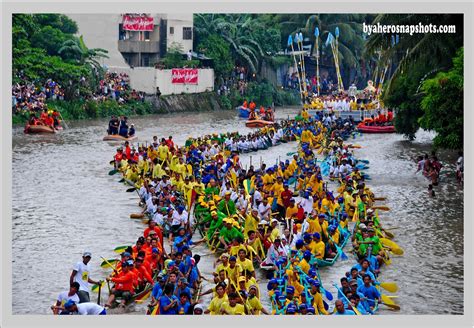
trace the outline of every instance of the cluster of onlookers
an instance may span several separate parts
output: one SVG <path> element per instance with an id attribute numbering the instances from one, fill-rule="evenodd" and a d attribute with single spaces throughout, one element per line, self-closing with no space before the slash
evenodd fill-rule
<path id="1" fill-rule="evenodd" d="M 46 107 L 45 102 L 48 99 L 63 99 L 64 93 L 60 85 L 51 79 L 48 79 L 43 85 L 37 86 L 33 83 L 26 80 L 17 83 L 12 86 L 12 109 L 15 114 L 21 111 L 34 112 L 41 112 Z"/>

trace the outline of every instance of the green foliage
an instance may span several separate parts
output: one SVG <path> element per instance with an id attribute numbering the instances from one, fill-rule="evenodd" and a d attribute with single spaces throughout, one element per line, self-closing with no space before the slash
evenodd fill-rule
<path id="1" fill-rule="evenodd" d="M 259 106 L 261 105 L 266 107 L 274 105 L 277 106 L 291 106 L 300 104 L 299 94 L 297 92 L 276 88 L 265 80 L 260 83 L 252 82 L 248 84 L 248 86 L 244 96 L 241 96 L 237 90 L 233 90 L 229 95 L 224 97 L 229 99 L 231 103 L 231 109 L 241 105 L 244 100 L 253 101 Z"/>
<path id="2" fill-rule="evenodd" d="M 233 108 L 232 103 L 230 97 L 224 95 L 220 97 L 219 98 L 219 102 L 222 109 L 229 110 Z"/>
<path id="3" fill-rule="evenodd" d="M 52 14 L 15 14 L 12 21 L 13 41 L 13 83 L 20 83 L 19 73 L 21 72 L 27 81 L 32 81 L 41 86 L 50 77 L 65 89 L 65 99 L 72 99 L 80 94 L 86 95 L 91 93 L 96 87 L 97 79 L 104 73 L 97 59 L 106 57 L 106 51 L 102 49 L 88 49 L 84 43 L 82 37 L 78 38 L 72 34 L 77 32 L 77 24 L 64 15 Z M 81 86 L 79 81 L 84 76 L 90 83 Z"/>
<path id="4" fill-rule="evenodd" d="M 420 71 L 412 71 L 411 74 L 405 74 L 401 76 L 394 81 L 394 86 L 393 91 L 388 94 L 387 95 L 384 100 L 388 108 L 395 108 L 395 115 L 394 122 L 397 132 L 404 135 L 408 140 L 415 140 L 415 135 L 419 128 L 419 124 L 418 120 L 423 113 L 420 108 L 420 96 L 415 95 L 421 75 Z"/>
<path id="5" fill-rule="evenodd" d="M 31 38 L 31 43 L 32 47 L 45 49 L 48 55 L 52 56 L 57 55 L 62 43 L 68 39 L 68 36 L 64 34 L 60 29 L 54 28 L 50 26 L 44 26 L 34 34 Z"/>
<path id="6" fill-rule="evenodd" d="M 286 64 L 287 65 L 292 65 L 293 63 L 292 57 L 290 56 L 272 56 L 270 57 L 266 57 L 265 60 L 269 65 L 275 69 L 276 69 L 281 66 Z"/>
<path id="7" fill-rule="evenodd" d="M 424 81 L 422 86 L 423 98 L 421 102 L 421 106 L 424 112 L 419 121 L 422 128 L 436 131 L 437 135 L 434 139 L 434 146 L 453 149 L 463 149 L 463 143 L 463 64 L 463 48 L 460 48 L 453 60 L 454 67 L 447 72 L 438 73 L 434 78 Z"/>
<path id="8" fill-rule="evenodd" d="M 213 59 L 213 64 L 215 72 L 215 76 L 221 77 L 225 77 L 229 76 L 231 71 L 234 66 L 231 55 L 230 48 L 229 44 L 224 41 L 219 35 L 213 34 L 206 38 L 200 43 L 198 47 L 198 51 L 204 53 L 208 57 Z"/>

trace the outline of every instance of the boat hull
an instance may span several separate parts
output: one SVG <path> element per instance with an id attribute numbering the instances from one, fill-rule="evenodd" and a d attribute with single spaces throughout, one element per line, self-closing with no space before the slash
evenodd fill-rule
<path id="1" fill-rule="evenodd" d="M 122 137 L 124 136 L 116 135 L 106 135 L 103 139 L 103 141 L 132 141 L 138 138 L 137 137 L 136 135 L 135 135 L 128 138 Z"/>
<path id="2" fill-rule="evenodd" d="M 268 126 L 275 124 L 273 123 L 275 122 L 260 120 L 249 120 L 251 121 L 246 121 L 245 125 L 248 127 L 253 128 Z"/>
<path id="3" fill-rule="evenodd" d="M 25 128 L 24 132 L 27 134 L 53 134 L 57 132 L 52 128 L 48 126 L 40 125 L 27 125 Z"/>

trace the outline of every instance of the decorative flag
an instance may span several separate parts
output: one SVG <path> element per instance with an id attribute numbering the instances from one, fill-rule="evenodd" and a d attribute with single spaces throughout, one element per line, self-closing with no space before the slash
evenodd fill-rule
<path id="1" fill-rule="evenodd" d="M 288 47 L 291 46 L 292 42 L 293 44 L 293 41 L 291 33 L 288 37 L 288 39 L 287 43 Z"/>
<path id="2" fill-rule="evenodd" d="M 332 33 L 329 32 L 328 35 L 325 45 L 327 46 L 333 42 L 334 38 L 332 34 Z"/>
<path id="3" fill-rule="evenodd" d="M 335 33 L 337 39 L 339 36 L 339 28 L 337 27 L 335 29 Z"/>
<path id="4" fill-rule="evenodd" d="M 317 38 L 319 35 L 319 29 L 320 28 L 316 27 L 314 33 L 315 37 Z"/>

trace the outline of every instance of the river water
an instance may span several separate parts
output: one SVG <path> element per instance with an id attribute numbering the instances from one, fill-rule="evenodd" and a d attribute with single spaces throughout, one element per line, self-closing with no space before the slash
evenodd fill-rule
<path id="1" fill-rule="evenodd" d="M 18 128 L 13 129 L 13 194 L 12 198 L 13 314 L 50 314 L 49 307 L 61 291 L 67 290 L 73 264 L 78 261 L 85 250 L 92 251 L 92 280 L 103 279 L 108 272 L 99 266 L 101 256 L 108 258 L 116 256 L 113 250 L 117 245 L 131 244 L 142 234 L 144 226 L 140 221 L 128 219 L 130 214 L 139 211 L 137 193 L 125 193 L 126 187 L 118 182 L 119 175 L 109 176 L 110 162 L 117 145 L 101 141 L 107 125 L 107 120 L 69 122 L 69 128 L 55 135 L 26 135 Z M 415 174 L 416 168 L 413 158 L 421 153 L 430 151 L 432 134 L 420 130 L 415 142 L 407 142 L 399 135 L 394 134 L 357 136 L 353 142 L 362 145 L 362 149 L 356 150 L 356 157 L 370 160 L 369 174 L 372 180 L 368 182 L 378 196 L 387 196 L 387 201 L 381 203 L 389 206 L 392 211 L 380 213 L 383 226 L 395 228 L 395 241 L 406 251 L 402 257 L 393 257 L 392 265 L 383 268 L 379 281 L 395 281 L 400 288 L 394 300 L 401 306 L 400 314 L 463 314 L 463 190 L 457 186 L 454 175 L 455 153 L 443 152 L 438 154 L 444 165 L 435 198 L 428 197 L 427 189 L 428 181 L 421 175 Z M 243 133 L 250 131 L 233 112 L 205 112 L 139 117 L 131 119 L 137 129 L 140 143 L 151 140 L 153 135 L 160 137 L 172 135 L 175 142 L 182 145 L 187 138 L 215 132 L 236 131 Z M 291 142 L 256 153 L 241 155 L 241 163 L 258 165 L 261 160 L 270 164 L 287 158 L 286 153 L 296 150 L 296 142 Z M 345 250 L 350 259 L 344 262 L 338 260 L 333 267 L 321 269 L 322 285 L 336 295 L 332 282 L 337 282 L 355 262 L 348 245 Z M 214 257 L 204 246 L 197 246 L 193 252 L 202 256 L 199 266 L 202 274 L 208 278 L 212 277 Z M 292 117 L 298 112 L 296 108 L 277 109 L 276 118 Z M 134 314 L 144 313 L 144 304 L 128 310 Z M 266 283 L 259 272 L 260 289 L 265 292 Z M 208 295 L 200 299 L 206 307 L 212 297 Z M 397 314 L 381 306 L 380 314 Z M 264 294 L 262 301 L 266 309 L 270 308 L 269 301 Z M 204 281 L 203 291 L 211 286 Z M 91 294 L 92 301 L 96 301 L 96 294 Z M 106 299 L 107 292 L 103 292 L 102 299 Z"/>

